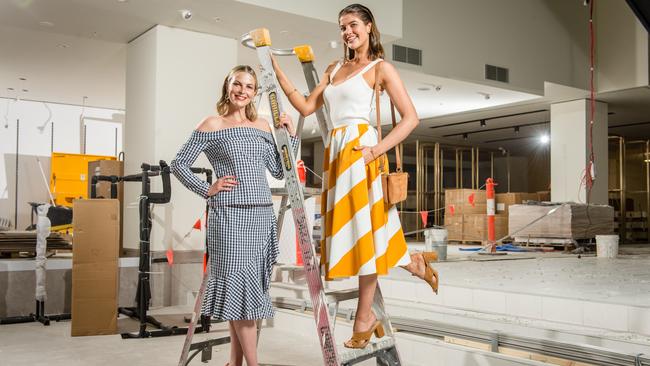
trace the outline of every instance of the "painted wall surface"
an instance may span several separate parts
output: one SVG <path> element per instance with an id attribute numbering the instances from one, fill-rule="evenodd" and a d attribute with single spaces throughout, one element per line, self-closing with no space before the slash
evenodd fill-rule
<path id="1" fill-rule="evenodd" d="M 240 2 L 281 11 L 334 23 L 337 24 L 337 16 L 340 10 L 353 3 L 345 0 L 332 0 L 328 1 L 312 0 L 294 1 L 296 0 L 278 0 L 274 1 L 256 0 L 237 0 Z M 397 37 L 402 37 L 402 7 L 403 0 L 374 0 L 371 2 L 364 3 L 372 12 L 378 24 L 381 24 L 381 32 L 390 35 Z"/>
<path id="2" fill-rule="evenodd" d="M 556 0 L 538 1 L 504 0 L 481 1 L 473 0 L 446 1 L 435 0 L 431 1 L 404 1 L 404 24 L 403 39 L 395 42 L 400 45 L 422 49 L 423 63 L 421 67 L 395 62 L 398 67 L 416 70 L 435 75 L 542 94 L 544 81 L 584 88 L 586 84 L 587 66 L 587 13 L 581 2 L 572 2 Z M 510 69 L 510 84 L 484 80 L 484 67 L 486 63 Z M 392 58 L 392 45 L 386 44 L 387 51 Z"/>
<path id="3" fill-rule="evenodd" d="M 588 132 L 589 120 L 588 110 L 589 106 L 587 100 L 577 100 L 551 105 L 551 200 L 555 202 L 572 202 L 587 203 L 587 194 L 584 179 L 589 150 Z M 591 192 L 591 198 L 590 203 L 607 204 L 608 174 L 607 105 L 603 103 L 596 103 L 596 120 L 594 124 L 593 135 L 595 169 L 595 182 Z"/>
<path id="4" fill-rule="evenodd" d="M 157 163 L 161 158 L 169 164 L 181 146 L 189 137 L 191 132 L 202 119 L 215 112 L 215 105 L 220 93 L 224 78 L 235 64 L 237 52 L 237 41 L 226 38 L 161 26 L 157 26 L 129 44 L 127 67 L 127 116 L 125 149 L 126 153 L 125 173 L 137 173 L 142 162 Z M 178 250 L 201 250 L 204 246 L 204 231 L 191 230 L 193 225 L 201 217 L 205 207 L 205 201 L 181 185 L 176 178 L 172 177 L 172 198 L 170 204 L 156 205 L 153 211 L 152 250 L 164 250 L 171 248 Z M 138 214 L 136 209 L 127 207 L 125 211 L 124 234 L 124 248 L 138 248 Z M 142 189 L 138 185 L 130 184 L 125 187 L 125 201 L 135 203 Z M 193 166 L 211 167 L 202 155 Z M 152 191 L 161 191 L 160 179 L 152 179 Z"/>
<path id="5" fill-rule="evenodd" d="M 86 125 L 87 153 L 91 154 L 115 156 L 115 143 L 118 151 L 122 151 L 122 125 L 118 121 L 123 120 L 123 111 L 97 108 L 83 108 L 81 106 L 0 98 L 0 217 L 10 218 L 21 231 L 30 224 L 30 207 L 27 202 L 48 202 L 48 188 L 42 177 L 38 162 L 40 162 L 49 185 L 51 151 L 77 154 L 81 153 L 80 149 L 81 123 L 82 109 Z M 16 189 L 16 153 L 18 153 L 18 188 Z M 16 211 L 16 190 L 19 198 Z M 116 120 L 114 124 L 105 120 Z M 14 221 L 17 210 L 18 220 Z M 18 140 L 18 152 L 15 151 Z M 115 140 L 116 131 L 118 136 Z"/>
<path id="6" fill-rule="evenodd" d="M 615 0 L 603 0 L 597 2 L 595 21 L 597 42 L 596 49 L 597 90 L 601 92 L 649 85 L 648 33 L 636 17 L 625 1 Z"/>

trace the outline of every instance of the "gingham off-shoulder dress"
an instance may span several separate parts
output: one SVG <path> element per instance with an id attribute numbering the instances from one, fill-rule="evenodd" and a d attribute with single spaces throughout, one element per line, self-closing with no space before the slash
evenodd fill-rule
<path id="1" fill-rule="evenodd" d="M 247 320 L 271 318 L 275 314 L 268 292 L 272 267 L 278 255 L 277 221 L 274 214 L 271 195 L 266 176 L 267 168 L 276 179 L 283 179 L 282 165 L 271 133 L 252 127 L 236 127 L 209 132 L 193 131 L 187 142 L 183 145 L 170 165 L 172 171 L 184 186 L 208 200 L 210 207 L 208 221 L 209 280 L 202 306 L 202 314 L 210 315 L 220 320 Z M 207 196 L 209 185 L 191 172 L 190 168 L 201 153 L 205 153 L 213 168 L 216 178 L 229 175 L 237 177 L 238 185 L 228 192 L 220 192 L 211 197 Z M 292 138 L 293 150 L 297 149 L 298 139 Z"/>

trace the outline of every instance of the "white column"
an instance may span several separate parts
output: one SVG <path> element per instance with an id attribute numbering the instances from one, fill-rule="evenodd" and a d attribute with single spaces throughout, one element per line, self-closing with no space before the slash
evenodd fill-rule
<path id="1" fill-rule="evenodd" d="M 587 189 L 584 179 L 589 159 L 589 135 L 590 113 L 590 101 L 585 99 L 553 104 L 551 106 L 551 199 L 555 202 L 587 202 Z M 590 203 L 599 204 L 607 204 L 608 200 L 608 107 L 606 103 L 596 102 L 595 114 L 593 128 L 594 172 L 595 179 L 591 192 Z"/>
<path id="2" fill-rule="evenodd" d="M 127 52 L 126 110 L 125 137 L 125 174 L 135 174 L 140 172 L 140 165 L 144 162 L 156 164 L 163 159 L 169 164 L 182 144 L 186 141 L 191 132 L 204 117 L 215 113 L 216 102 L 220 96 L 223 81 L 230 69 L 236 64 L 238 44 L 237 40 L 162 26 L 156 26 L 130 43 Z M 166 250 L 172 246 L 176 250 L 201 250 L 204 246 L 204 232 L 194 230 L 188 238 L 183 238 L 205 209 L 205 201 L 182 186 L 173 176 L 171 203 L 156 206 L 152 212 L 153 222 L 151 250 Z M 139 238 L 139 229 L 137 202 L 142 187 L 136 183 L 126 183 L 125 188 L 124 231 L 124 248 L 138 248 Z M 160 178 L 154 177 L 152 181 L 152 191 L 159 192 L 162 186 Z M 201 167 L 211 167 L 203 156 L 194 165 Z"/>

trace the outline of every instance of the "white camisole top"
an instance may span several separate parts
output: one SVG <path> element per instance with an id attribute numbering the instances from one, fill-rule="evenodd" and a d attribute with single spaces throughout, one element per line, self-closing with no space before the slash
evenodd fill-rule
<path id="1" fill-rule="evenodd" d="M 374 109 L 374 90 L 362 76 L 377 63 L 384 60 L 378 59 L 371 62 L 359 72 L 335 85 L 331 83 L 335 75 L 343 64 L 339 61 L 330 74 L 330 81 L 323 93 L 325 103 L 328 109 L 333 128 L 337 128 L 349 125 L 366 124 L 370 123 L 371 119 L 371 114 Z"/>

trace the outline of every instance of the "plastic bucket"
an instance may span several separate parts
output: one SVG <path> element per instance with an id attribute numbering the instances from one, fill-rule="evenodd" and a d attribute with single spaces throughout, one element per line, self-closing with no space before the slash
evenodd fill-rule
<path id="1" fill-rule="evenodd" d="M 619 235 L 596 235 L 596 239 L 597 255 L 598 258 L 616 258 L 618 254 L 619 240 Z"/>
<path id="2" fill-rule="evenodd" d="M 443 261 L 447 259 L 447 243 L 448 233 L 446 229 L 441 229 L 431 228 L 424 231 L 425 241 L 425 251 L 433 251 L 437 252 L 439 261 Z"/>

